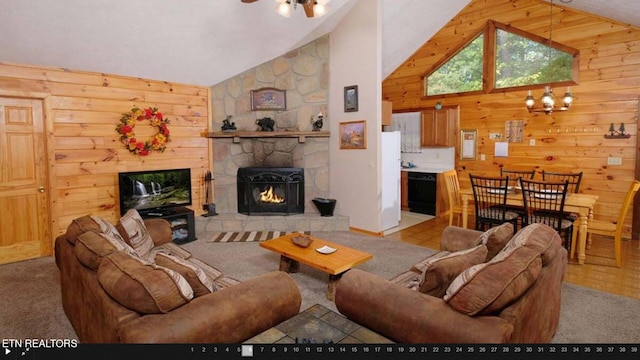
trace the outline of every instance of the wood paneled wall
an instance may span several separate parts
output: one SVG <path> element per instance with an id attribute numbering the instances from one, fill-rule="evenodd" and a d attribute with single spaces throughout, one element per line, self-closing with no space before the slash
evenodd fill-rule
<path id="1" fill-rule="evenodd" d="M 12 64 L 0 63 L 0 96 L 39 97 L 45 99 L 45 112 L 48 136 L 50 197 L 53 238 L 64 231 L 73 219 L 88 214 L 94 214 L 115 222 L 119 217 L 119 210 L 117 172 L 188 167 L 192 169 L 193 210 L 201 214 L 203 199 L 203 174 L 210 169 L 209 140 L 203 137 L 209 123 L 209 113 L 210 95 L 208 87 L 203 87 L 105 74 Z M 122 114 L 134 107 L 157 107 L 170 121 L 171 140 L 164 153 L 153 153 L 145 157 L 133 155 L 120 143 L 115 128 Z M 136 128 L 136 135 L 151 136 L 154 132 L 151 127 L 140 124 Z"/>
<path id="2" fill-rule="evenodd" d="M 460 128 L 478 130 L 478 153 L 486 156 L 486 161 L 465 161 L 455 160 L 462 187 L 469 187 L 468 173 L 498 174 L 501 166 L 508 168 L 584 172 L 581 192 L 599 195 L 594 217 L 608 221 L 615 221 L 626 191 L 635 177 L 637 130 L 640 89 L 640 29 L 582 12 L 554 5 L 552 40 L 580 50 L 579 85 L 571 87 L 575 99 L 570 111 L 550 114 L 529 114 L 524 105 L 526 91 L 507 92 L 474 96 L 450 96 L 437 99 L 422 99 L 422 77 L 435 63 L 477 34 L 488 20 L 494 20 L 545 38 L 549 37 L 549 3 L 538 0 L 474 0 L 434 36 L 383 81 L 383 99 L 392 101 L 394 111 L 433 107 L 438 100 L 444 105 L 460 105 Z M 494 157 L 494 140 L 488 138 L 490 133 L 505 133 L 506 120 L 525 120 L 524 143 L 509 143 L 509 157 Z M 618 127 L 623 123 L 632 138 L 608 140 L 603 137 L 612 122 Z M 608 156 L 622 157 L 622 166 L 607 166 Z M 538 102 L 542 93 L 541 89 L 532 92 Z M 631 220 L 627 219 L 626 233 L 630 232 Z M 563 95 L 564 87 L 554 91 Z M 530 139 L 535 139 L 535 146 L 530 146 Z"/>

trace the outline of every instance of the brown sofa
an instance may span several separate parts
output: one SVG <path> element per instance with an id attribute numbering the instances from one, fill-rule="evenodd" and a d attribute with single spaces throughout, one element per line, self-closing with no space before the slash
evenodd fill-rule
<path id="1" fill-rule="evenodd" d="M 450 226 L 442 232 L 441 251 L 415 265 L 409 270 L 390 280 L 384 279 L 358 269 L 353 269 L 343 275 L 336 288 L 335 303 L 339 312 L 358 323 L 398 342 L 407 343 L 546 343 L 553 339 L 559 322 L 561 299 L 561 287 L 567 264 L 567 253 L 557 232 L 545 224 L 530 224 L 514 235 L 512 225 L 508 224 L 483 232 Z"/>
<path id="2" fill-rule="evenodd" d="M 157 259 L 180 258 L 179 264 L 197 265 L 197 277 L 207 275 L 209 289 L 184 284 L 198 280 L 192 270 L 175 265 L 177 271 L 171 272 L 154 264 L 143 264 L 121 249 L 114 249 L 113 244 L 104 241 L 103 230 L 93 217 L 86 216 L 73 220 L 64 234 L 57 237 L 55 245 L 55 259 L 60 272 L 63 308 L 81 342 L 88 343 L 239 343 L 298 314 L 301 303 L 301 296 L 296 284 L 288 274 L 276 271 L 242 282 L 225 276 L 215 268 L 193 258 L 190 253 L 171 242 L 171 231 L 168 221 L 161 219 L 143 220 L 154 245 L 152 252 Z M 179 271 L 188 270 L 180 277 L 174 274 Z"/>

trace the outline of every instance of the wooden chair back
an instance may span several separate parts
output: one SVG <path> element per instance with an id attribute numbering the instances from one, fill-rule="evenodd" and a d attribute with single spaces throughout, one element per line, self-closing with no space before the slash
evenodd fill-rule
<path id="1" fill-rule="evenodd" d="M 458 172 L 454 169 L 443 172 L 443 178 L 444 178 L 448 196 L 449 206 L 449 225 L 451 226 L 453 223 L 453 217 L 457 214 L 459 220 L 461 216 L 462 212 L 462 202 L 460 194 L 460 187 L 457 173 Z M 458 225 L 461 225 L 458 220 Z"/>

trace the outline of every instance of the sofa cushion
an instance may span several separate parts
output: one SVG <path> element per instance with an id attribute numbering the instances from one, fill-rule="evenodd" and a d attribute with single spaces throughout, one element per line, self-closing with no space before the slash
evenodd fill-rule
<path id="1" fill-rule="evenodd" d="M 155 254 L 159 252 L 170 255 L 183 259 L 188 259 L 192 257 L 191 253 L 173 242 L 169 242 L 161 245 L 156 246 L 152 249 Z"/>
<path id="2" fill-rule="evenodd" d="M 499 311 L 521 296 L 536 280 L 541 272 L 541 263 L 540 254 L 536 249 L 524 246 L 520 246 L 500 253 L 489 262 L 475 265 L 465 270 L 455 278 L 447 290 L 443 300 L 459 312 L 472 316 L 477 315 L 492 314 Z"/>
<path id="3" fill-rule="evenodd" d="M 239 284 L 241 281 L 234 278 L 227 277 L 223 276 L 220 277 L 214 280 L 214 283 L 217 289 L 220 290 Z"/>
<path id="4" fill-rule="evenodd" d="M 421 274 L 422 273 L 412 269 L 399 274 L 388 281 L 395 283 L 412 290 L 418 290 L 420 281 Z"/>
<path id="5" fill-rule="evenodd" d="M 170 255 L 162 253 L 156 253 L 155 258 L 155 264 L 175 271 L 181 274 L 187 281 L 193 290 L 195 298 L 204 295 L 214 292 L 216 289 L 214 282 L 214 278 L 212 278 L 201 268 L 201 264 L 197 264 L 190 259 L 188 260 L 183 259 Z"/>
<path id="6" fill-rule="evenodd" d="M 100 226 L 90 215 L 86 215 L 73 220 L 72 221 L 67 228 L 65 235 L 67 240 L 72 244 L 76 243 L 78 237 L 85 232 L 93 230 L 94 231 L 101 232 Z"/>
<path id="7" fill-rule="evenodd" d="M 487 247 L 484 245 L 479 245 L 473 248 L 448 254 L 444 256 L 431 258 L 431 260 L 425 263 L 426 266 L 420 277 L 419 286 L 419 291 L 426 294 L 440 298 L 443 297 L 452 281 L 464 270 L 474 265 L 484 262 L 487 254 Z"/>
<path id="8" fill-rule="evenodd" d="M 97 270 L 103 258 L 117 251 L 124 251 L 131 255 L 136 255 L 135 251 L 119 237 L 114 237 L 108 234 L 103 233 L 99 233 L 94 230 L 88 231 L 78 236 L 74 250 L 75 255 L 82 264 L 95 271 Z"/>
<path id="9" fill-rule="evenodd" d="M 488 251 L 486 261 L 490 260 L 499 252 L 504 248 L 506 244 L 510 241 L 514 234 L 514 228 L 512 224 L 507 222 L 502 224 L 498 226 L 493 227 L 482 234 L 479 239 L 482 244 L 486 245 Z"/>
<path id="10" fill-rule="evenodd" d="M 122 230 L 122 234 L 124 239 L 136 252 L 143 259 L 152 263 L 153 259 L 151 251 L 154 246 L 154 244 L 144 223 L 143 219 L 135 209 L 130 209 L 119 220 L 118 225 Z"/>
<path id="11" fill-rule="evenodd" d="M 105 257 L 99 266 L 97 274 L 99 282 L 107 294 L 123 306 L 143 314 L 166 313 L 187 303 L 193 298 L 193 291 L 186 280 L 178 273 L 172 270 L 149 263 L 141 259 L 127 255 L 121 250 Z"/>

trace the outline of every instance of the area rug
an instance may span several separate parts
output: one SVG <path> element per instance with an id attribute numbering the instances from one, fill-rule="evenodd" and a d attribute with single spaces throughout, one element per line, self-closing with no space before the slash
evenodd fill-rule
<path id="1" fill-rule="evenodd" d="M 224 243 L 229 242 L 255 242 L 263 241 L 289 234 L 295 232 L 293 231 L 253 231 L 251 232 L 214 232 L 205 236 L 208 240 L 208 242 L 220 242 Z M 297 233 L 302 233 L 308 235 L 312 232 L 308 231 L 295 231 Z"/>
<path id="2" fill-rule="evenodd" d="M 0 266 L 0 283 L 4 289 L 0 293 L 0 338 L 9 339 L 41 338 L 45 339 L 76 338 L 75 333 L 62 309 L 60 290 L 59 272 L 52 257 L 47 257 Z M 561 319 L 553 343 L 624 344 L 640 344 L 640 301 L 571 284 L 564 283 L 562 289 Z M 258 241 L 228 243 L 208 242 L 205 234 L 197 234 L 198 240 L 182 245 L 195 256 L 219 269 L 227 276 L 243 281 L 267 272 L 279 270 L 279 255 L 260 247 Z M 346 232 L 313 232 L 311 235 L 373 253 L 373 259 L 357 267 L 389 279 L 435 251 L 430 249 L 387 238 L 374 237 Z M 304 310 L 317 303 L 336 311 L 335 305 L 326 298 L 328 275 L 302 264 L 298 273 L 290 274 L 300 289 L 303 300 L 300 311 Z"/>

